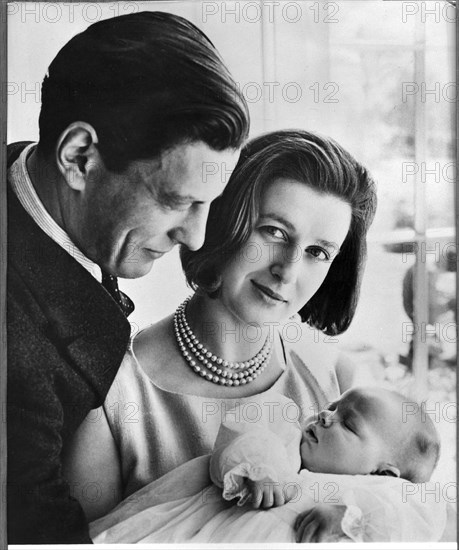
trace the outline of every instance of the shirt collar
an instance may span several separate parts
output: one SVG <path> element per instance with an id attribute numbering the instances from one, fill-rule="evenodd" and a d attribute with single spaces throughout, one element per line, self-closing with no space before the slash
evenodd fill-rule
<path id="1" fill-rule="evenodd" d="M 8 178 L 14 191 L 23 207 L 39 227 L 43 231 L 88 271 L 99 282 L 103 281 L 100 267 L 81 252 L 78 247 L 74 244 L 69 236 L 55 221 L 50 215 L 41 201 L 33 185 L 28 172 L 26 162 L 27 158 L 37 144 L 33 143 L 25 147 L 19 157 L 11 166 L 8 172 Z"/>

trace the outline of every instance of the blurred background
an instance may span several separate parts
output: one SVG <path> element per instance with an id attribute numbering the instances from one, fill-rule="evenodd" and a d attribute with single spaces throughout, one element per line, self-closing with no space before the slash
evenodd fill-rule
<path id="1" fill-rule="evenodd" d="M 191 20 L 208 35 L 222 55 L 248 101 L 252 119 L 251 137 L 275 129 L 294 127 L 317 131 L 335 138 L 372 171 L 378 185 L 379 208 L 369 236 L 368 262 L 358 311 L 351 328 L 333 342 L 354 362 L 357 381 L 364 383 L 372 381 L 399 389 L 416 399 L 424 399 L 440 432 L 443 446 L 440 463 L 433 477 L 445 484 L 455 482 L 456 364 L 456 252 L 454 196 L 455 166 L 455 106 L 458 91 L 455 82 L 455 6 L 446 1 L 410 2 L 385 2 L 381 0 L 301 1 L 281 1 L 197 2 L 126 2 L 98 4 L 71 3 L 55 4 L 12 3 L 8 7 L 8 141 L 37 140 L 41 81 L 51 60 L 69 38 L 100 19 L 143 10 L 171 11 Z M 134 301 L 137 307 L 131 318 L 133 333 L 171 313 L 188 294 L 176 250 L 156 263 L 151 273 L 142 279 L 120 281 L 120 286 Z"/>

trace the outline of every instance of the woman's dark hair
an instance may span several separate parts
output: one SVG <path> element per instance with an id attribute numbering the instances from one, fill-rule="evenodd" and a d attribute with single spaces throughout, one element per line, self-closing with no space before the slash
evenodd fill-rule
<path id="1" fill-rule="evenodd" d="M 97 22 L 70 40 L 60 51 L 50 65 L 42 86 L 42 105 L 39 122 L 40 132 L 39 151 L 46 159 L 53 154 L 59 136 L 71 122 L 83 121 L 95 127 L 99 141 L 97 146 L 108 169 L 118 172 L 124 170 L 130 161 L 156 157 L 162 152 L 181 143 L 202 141 L 215 150 L 238 149 L 248 135 L 249 118 L 246 102 L 215 48 L 208 38 L 190 22 L 178 16 L 162 12 L 140 12 Z"/>
<path id="2" fill-rule="evenodd" d="M 237 165 L 221 197 L 212 203 L 207 224 L 205 244 L 195 253 L 182 248 L 181 253 L 182 265 L 188 282 L 195 290 L 200 289 L 212 297 L 217 296 L 222 272 L 227 264 L 247 242 L 258 219 L 258 210 L 263 189 L 275 179 L 284 178 L 301 182 L 315 190 L 338 197 L 348 203 L 353 208 L 350 228 L 339 253 L 335 258 L 324 281 L 316 293 L 302 308 L 299 312 L 303 321 L 328 334 L 339 334 L 347 329 L 354 315 L 358 300 L 366 254 L 366 234 L 375 214 L 376 204 L 376 192 L 374 182 L 366 169 L 338 144 L 332 140 L 309 132 L 298 130 L 285 130 L 267 134 L 252 140 L 244 147 Z"/>

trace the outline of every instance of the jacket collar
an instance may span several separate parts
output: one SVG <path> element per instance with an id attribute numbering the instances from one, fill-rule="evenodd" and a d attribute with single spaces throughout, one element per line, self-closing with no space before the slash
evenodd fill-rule
<path id="1" fill-rule="evenodd" d="M 117 304 L 99 283 L 69 254 L 43 232 L 22 207 L 14 193 L 8 186 L 8 268 L 16 271 L 39 305 L 47 322 L 45 329 L 48 336 L 72 366 L 89 380 L 103 400 L 116 373 L 128 346 L 130 334 L 130 325 Z"/>

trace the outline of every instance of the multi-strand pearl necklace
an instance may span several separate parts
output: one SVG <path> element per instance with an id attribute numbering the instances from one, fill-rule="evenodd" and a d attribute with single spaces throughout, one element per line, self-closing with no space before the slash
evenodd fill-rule
<path id="1" fill-rule="evenodd" d="M 260 351 L 253 358 L 243 362 L 230 362 L 213 354 L 198 340 L 189 326 L 186 317 L 186 306 L 192 297 L 188 297 L 177 309 L 174 315 L 174 329 L 177 342 L 181 352 L 192 369 L 198 374 L 213 383 L 230 386 L 236 386 L 249 383 L 259 376 L 269 362 L 272 354 L 272 347 L 268 337 Z"/>

